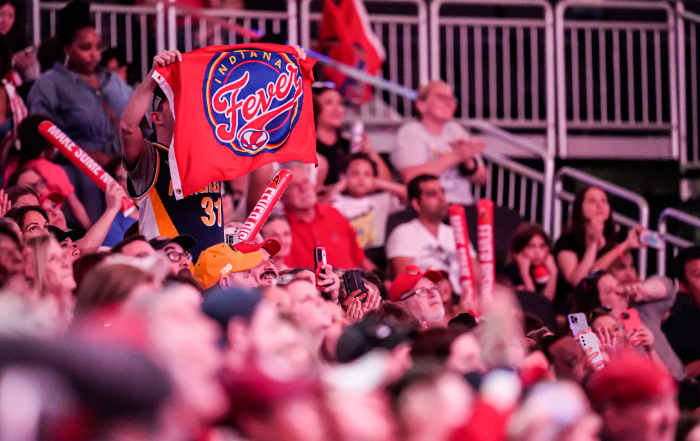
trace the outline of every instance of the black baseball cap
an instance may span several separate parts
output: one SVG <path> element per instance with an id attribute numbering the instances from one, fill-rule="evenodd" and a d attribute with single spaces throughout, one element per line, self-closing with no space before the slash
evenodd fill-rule
<path id="1" fill-rule="evenodd" d="M 156 250 L 164 249 L 169 243 L 175 243 L 179 245 L 186 251 L 190 251 L 194 247 L 195 243 L 195 238 L 189 235 L 185 234 L 171 238 L 163 237 L 157 237 L 149 240 L 149 244 Z"/>
<path id="2" fill-rule="evenodd" d="M 82 238 L 85 234 L 85 230 L 81 229 L 77 229 L 63 230 L 53 225 L 49 225 L 47 229 L 55 238 L 59 243 L 69 238 L 74 242 Z"/>

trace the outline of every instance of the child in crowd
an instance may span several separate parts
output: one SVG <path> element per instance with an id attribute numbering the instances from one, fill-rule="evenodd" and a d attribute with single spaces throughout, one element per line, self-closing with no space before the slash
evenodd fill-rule
<path id="1" fill-rule="evenodd" d="M 524 222 L 518 226 L 512 237 L 510 256 L 510 262 L 506 264 L 505 273 L 514 285 L 519 289 L 540 294 L 552 302 L 556 294 L 558 270 L 555 260 L 551 252 L 551 241 L 542 228 L 535 224 Z"/>
<path id="2" fill-rule="evenodd" d="M 406 198 L 406 186 L 378 178 L 378 171 L 377 164 L 366 153 L 357 153 L 350 156 L 345 173 L 341 178 L 339 185 L 335 186 L 335 194 L 330 195 L 332 205 L 348 219 L 356 232 L 359 244 L 376 264 L 376 259 L 380 258 L 385 241 L 386 225 L 389 215 L 400 209 Z"/>

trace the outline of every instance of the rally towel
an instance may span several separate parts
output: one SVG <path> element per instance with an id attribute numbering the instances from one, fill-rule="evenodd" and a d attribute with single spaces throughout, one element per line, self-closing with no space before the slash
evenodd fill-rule
<path id="1" fill-rule="evenodd" d="M 168 99 L 175 123 L 174 135 L 169 150 L 169 165 L 174 195 L 179 200 L 217 181 L 235 179 L 271 162 L 300 161 L 316 164 L 315 139 L 311 90 L 313 60 L 308 57 L 304 60 L 297 59 L 295 48 L 280 45 L 251 43 L 238 45 L 207 47 L 184 54 L 182 61 L 155 70 L 152 75 Z"/>
<path id="2" fill-rule="evenodd" d="M 364 71 L 373 75 L 379 74 L 385 57 L 385 52 L 381 42 L 372 31 L 366 9 L 362 0 L 324 0 L 322 17 L 320 27 L 320 36 L 321 52 L 338 61 Z M 356 104 L 361 104 L 371 99 L 372 95 L 372 89 L 370 85 L 359 82 L 333 67 L 328 66 L 323 69 L 323 79 L 335 82 L 337 88 L 341 94 Z"/>

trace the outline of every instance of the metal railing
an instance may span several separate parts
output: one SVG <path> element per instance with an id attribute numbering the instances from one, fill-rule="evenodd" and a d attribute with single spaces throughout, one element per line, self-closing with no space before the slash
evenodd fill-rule
<path id="1" fill-rule="evenodd" d="M 569 179 L 575 184 L 599 188 L 607 193 L 611 208 L 629 204 L 637 210 L 637 218 L 630 217 L 618 211 L 612 212 L 614 222 L 627 228 L 639 225 L 646 229 L 649 229 L 649 207 L 645 198 L 624 188 L 578 170 L 567 167 L 563 167 L 555 174 L 553 199 L 554 203 L 552 237 L 556 238 L 561 235 L 565 219 L 565 213 L 569 213 L 569 206 L 565 209 L 564 204 L 571 205 L 575 197 L 574 193 L 564 189 L 564 179 Z M 643 248 L 639 250 L 639 272 L 641 277 L 645 277 L 647 273 L 647 249 Z"/>
<path id="2" fill-rule="evenodd" d="M 486 165 L 489 178 L 484 186 L 473 186 L 474 199 L 485 198 L 492 199 L 498 206 L 505 206 L 518 212 L 521 217 L 540 224 L 549 234 L 551 230 L 551 215 L 555 160 L 538 146 L 523 138 L 512 134 L 490 123 L 482 121 L 469 121 L 463 124 L 469 129 L 475 129 L 492 137 L 497 138 L 508 145 L 538 156 L 542 162 L 542 172 L 512 160 L 493 149 L 484 150 L 482 154 Z"/>
<path id="3" fill-rule="evenodd" d="M 428 18 L 425 3 L 421 0 L 366 0 L 364 3 L 367 8 L 371 27 L 378 39 L 384 46 L 386 57 L 380 76 L 407 87 L 415 89 L 428 80 L 428 33 L 427 28 Z M 413 107 L 411 100 L 390 92 L 375 90 L 375 98 L 361 109 L 361 117 L 367 121 L 389 120 L 400 120 L 411 116 Z M 319 26 L 321 17 L 320 8 L 322 2 L 318 0 L 302 0 L 299 11 L 300 23 L 300 44 L 305 47 L 316 48 L 318 44 Z M 391 5 L 392 14 L 373 12 L 373 6 Z"/>
<path id="4" fill-rule="evenodd" d="M 700 57 L 700 46 L 697 41 L 700 36 L 700 15 L 685 11 L 681 1 L 676 3 L 678 39 L 679 112 L 680 126 L 680 163 L 682 169 L 693 168 L 700 168 L 700 108 L 698 94 L 700 90 L 700 73 L 698 69 L 698 61 Z"/>
<path id="5" fill-rule="evenodd" d="M 554 48 L 554 20 L 551 6 L 546 0 L 437 0 L 432 2 L 430 12 L 431 78 L 444 78 L 454 89 L 459 101 L 457 116 L 464 121 L 484 120 L 504 128 L 538 129 L 547 135 L 547 152 L 554 154 L 555 143 Z"/>
<path id="6" fill-rule="evenodd" d="M 677 254 L 680 248 L 692 246 L 698 243 L 698 233 L 700 233 L 700 218 L 688 214 L 672 208 L 666 208 L 661 213 L 658 220 L 658 231 L 664 242 L 662 246 L 658 251 L 657 266 L 658 274 L 662 275 L 666 275 L 666 267 L 669 260 Z M 670 226 L 675 226 L 673 233 L 669 232 Z M 680 236 L 684 235 L 687 237 Z"/>
<path id="7" fill-rule="evenodd" d="M 164 4 L 160 2 L 152 6 L 126 6 L 111 4 L 91 4 L 90 9 L 96 28 L 101 34 L 107 46 L 120 49 L 124 53 L 128 63 L 135 63 L 140 67 L 140 71 L 144 77 L 150 68 L 152 56 L 165 49 L 165 31 Z M 38 47 L 42 40 L 52 36 L 56 33 L 58 11 L 65 6 L 66 2 L 41 2 L 37 0 L 33 0 L 33 37 L 34 45 Z"/>
<path id="8" fill-rule="evenodd" d="M 677 60 L 674 10 L 665 2 L 628 1 L 610 0 L 565 0 L 556 6 L 557 81 L 558 103 L 558 144 L 560 156 L 567 156 L 567 136 L 570 129 L 627 132 L 633 131 L 647 133 L 660 132 L 668 135 L 673 157 L 678 158 Z M 644 12 L 644 19 L 637 18 Z"/>
<path id="9" fill-rule="evenodd" d="M 179 49 L 186 52 L 210 45 L 233 44 L 246 43 L 251 42 L 250 38 L 236 33 L 231 26 L 238 26 L 245 29 L 257 31 L 263 33 L 268 37 L 273 35 L 281 36 L 283 42 L 298 43 L 297 14 L 297 2 L 293 0 L 288 0 L 287 12 L 241 10 L 237 9 L 200 9 L 179 7 L 173 4 L 168 9 L 168 45 L 170 49 Z"/>

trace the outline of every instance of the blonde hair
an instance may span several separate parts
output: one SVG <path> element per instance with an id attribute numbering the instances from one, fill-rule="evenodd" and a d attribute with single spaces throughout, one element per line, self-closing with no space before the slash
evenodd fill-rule
<path id="1" fill-rule="evenodd" d="M 58 243 L 54 237 L 49 235 L 43 235 L 26 240 L 26 246 L 31 252 L 29 258 L 29 262 L 31 266 L 33 274 L 33 279 L 32 283 L 34 288 L 40 296 L 44 296 L 46 292 L 46 275 L 48 270 L 49 250 L 52 242 Z"/>
<path id="2" fill-rule="evenodd" d="M 449 87 L 451 91 L 453 87 L 442 80 L 432 80 L 420 86 L 418 93 L 417 100 L 425 100 L 428 96 L 435 88 L 435 87 L 443 85 Z"/>

